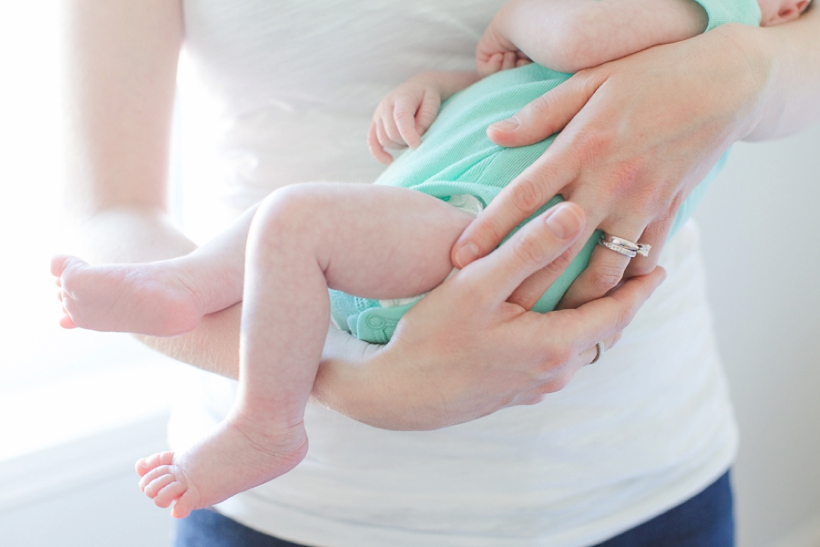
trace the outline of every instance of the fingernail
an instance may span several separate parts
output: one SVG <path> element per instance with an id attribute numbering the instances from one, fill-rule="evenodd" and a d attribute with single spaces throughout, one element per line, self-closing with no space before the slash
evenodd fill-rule
<path id="1" fill-rule="evenodd" d="M 551 213 L 546 219 L 546 224 L 549 230 L 559 239 L 566 239 L 576 234 L 581 226 L 581 219 L 572 207 L 564 203 L 560 203 L 552 208 Z"/>
<path id="2" fill-rule="evenodd" d="M 475 243 L 469 242 L 464 245 L 456 252 L 455 259 L 457 267 L 462 268 L 476 259 L 479 255 L 479 250 Z"/>
<path id="3" fill-rule="evenodd" d="M 513 117 L 505 120 L 500 121 L 495 123 L 490 126 L 495 130 L 503 132 L 511 132 L 515 130 L 519 127 L 520 123 L 517 118 Z"/>

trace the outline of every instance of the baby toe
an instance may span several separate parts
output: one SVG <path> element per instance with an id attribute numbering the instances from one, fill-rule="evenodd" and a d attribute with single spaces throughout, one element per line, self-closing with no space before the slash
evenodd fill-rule
<path id="1" fill-rule="evenodd" d="M 140 488 L 144 491 L 150 483 L 164 475 L 169 475 L 173 477 L 173 472 L 171 467 L 163 465 L 152 469 L 145 473 L 142 477 L 139 483 Z"/>
<path id="2" fill-rule="evenodd" d="M 150 456 L 138 460 L 136 464 L 136 472 L 142 476 L 152 469 L 162 465 L 172 465 L 174 453 L 170 451 L 165 452 L 155 453 Z"/>
<path id="3" fill-rule="evenodd" d="M 71 329 L 76 328 L 76 324 L 74 322 L 71 318 L 71 317 L 66 314 L 59 321 L 59 325 L 63 328 L 67 329 Z"/>
<path id="4" fill-rule="evenodd" d="M 185 492 L 175 503 L 170 514 L 175 518 L 179 518 L 180 519 L 185 518 L 196 508 L 194 497 L 190 492 Z"/>
<path id="5" fill-rule="evenodd" d="M 50 265 L 50 270 L 53 275 L 58 278 L 60 277 L 64 268 L 64 264 L 70 257 L 67 255 L 57 255 L 52 257 Z"/>
<path id="6" fill-rule="evenodd" d="M 150 482 L 142 491 L 150 498 L 155 498 L 161 490 L 170 484 L 176 481 L 176 478 L 170 474 L 165 474 Z"/>
<path id="7" fill-rule="evenodd" d="M 164 508 L 169 507 L 171 503 L 185 493 L 187 489 L 185 485 L 178 481 L 175 481 L 161 489 L 153 499 L 155 504 L 159 507 Z"/>

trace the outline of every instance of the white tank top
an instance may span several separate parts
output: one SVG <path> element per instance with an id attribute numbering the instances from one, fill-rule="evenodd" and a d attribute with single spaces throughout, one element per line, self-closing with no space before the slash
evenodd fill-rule
<path id="1" fill-rule="evenodd" d="M 736 452 L 736 429 L 714 343 L 694 224 L 690 222 L 668 243 L 661 260 L 670 275 L 640 312 L 619 342 L 593 366 L 583 368 L 568 387 L 538 405 L 506 409 L 474 422 L 430 432 L 393 432 L 371 428 L 314 404 L 305 413 L 311 451 L 300 465 L 285 476 L 219 504 L 218 511 L 253 528 L 295 542 L 318 547 L 449 546 L 580 546 L 596 543 L 651 518 L 699 492 L 728 468 Z M 373 110 L 384 94 L 410 76 L 426 70 L 471 70 L 476 42 L 503 1 L 436 0 L 184 0 L 186 50 L 201 79 L 217 99 L 224 124 L 219 146 L 227 167 L 228 202 L 239 211 L 280 185 L 308 181 L 372 181 L 383 169 L 367 152 L 365 136 Z M 198 372 L 173 412 L 169 435 L 175 450 L 198 440 L 228 412 L 235 394 L 236 382 Z"/>

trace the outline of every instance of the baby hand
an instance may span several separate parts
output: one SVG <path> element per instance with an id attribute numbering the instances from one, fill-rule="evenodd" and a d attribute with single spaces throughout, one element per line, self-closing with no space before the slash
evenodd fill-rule
<path id="1" fill-rule="evenodd" d="M 415 150 L 421 143 L 421 136 L 425 133 L 437 116 L 442 100 L 442 92 L 432 74 L 421 74 L 400 85 L 385 97 L 376 109 L 368 136 L 368 144 L 371 154 L 382 163 L 389 165 L 392 161 L 392 157 L 384 148 L 401 149 L 407 146 Z"/>
<path id="2" fill-rule="evenodd" d="M 533 61 L 515 46 L 510 40 L 506 38 L 500 30 L 497 22 L 499 18 L 498 15 L 490 24 L 483 35 L 477 47 L 476 54 L 476 67 L 478 74 L 482 78 L 500 71 L 515 68 L 529 64 Z"/>

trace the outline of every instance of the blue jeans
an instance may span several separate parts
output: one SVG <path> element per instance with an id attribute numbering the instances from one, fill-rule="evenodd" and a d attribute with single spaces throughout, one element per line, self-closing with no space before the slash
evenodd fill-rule
<path id="1" fill-rule="evenodd" d="M 719 479 L 693 498 L 649 521 L 595 546 L 600 547 L 734 547 L 734 525 L 733 500 L 728 471 Z M 238 523 L 213 511 L 200 510 L 178 523 L 175 547 L 309 547 L 268 536 Z"/>

